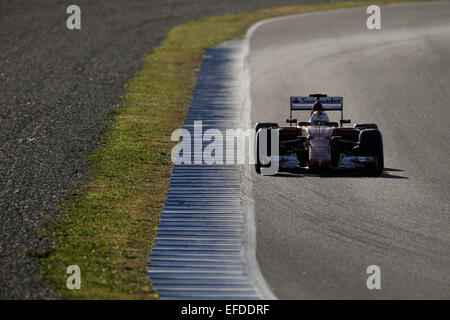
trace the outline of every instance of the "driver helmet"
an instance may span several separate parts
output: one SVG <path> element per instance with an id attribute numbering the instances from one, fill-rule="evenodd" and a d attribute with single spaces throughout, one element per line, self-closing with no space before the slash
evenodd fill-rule
<path id="1" fill-rule="evenodd" d="M 316 100 L 312 108 L 312 112 L 319 111 L 323 111 L 324 109 L 322 103 L 318 100 Z"/>
<path id="2" fill-rule="evenodd" d="M 329 119 L 326 113 L 322 111 L 315 111 L 312 115 L 310 119 L 310 121 L 311 125 L 316 126 L 324 125 L 328 125 L 329 121 Z"/>

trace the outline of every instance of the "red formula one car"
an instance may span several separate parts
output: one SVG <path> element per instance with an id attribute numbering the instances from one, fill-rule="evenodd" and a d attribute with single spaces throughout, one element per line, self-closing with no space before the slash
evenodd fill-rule
<path id="1" fill-rule="evenodd" d="M 383 147 L 382 136 L 376 124 L 357 124 L 345 127 L 344 124 L 348 124 L 352 121 L 343 119 L 343 97 L 329 97 L 324 94 L 313 94 L 308 97 L 291 97 L 290 118 L 286 120 L 289 126 L 281 127 L 276 123 L 257 123 L 255 128 L 256 146 L 255 168 L 257 173 L 261 173 L 261 169 L 272 167 L 273 163 L 277 162 L 277 170 L 284 167 L 321 170 L 338 169 L 359 169 L 369 175 L 381 175 L 384 168 Z M 311 111 L 310 121 L 297 123 L 297 119 L 292 119 L 292 113 L 296 110 Z M 340 123 L 329 121 L 326 111 L 341 111 Z"/>

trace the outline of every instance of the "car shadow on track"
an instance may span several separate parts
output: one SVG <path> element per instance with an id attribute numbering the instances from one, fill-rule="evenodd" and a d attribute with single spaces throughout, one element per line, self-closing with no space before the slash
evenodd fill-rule
<path id="1" fill-rule="evenodd" d="M 409 179 L 408 177 L 396 175 L 390 172 L 401 172 L 405 171 L 401 169 L 389 168 L 385 168 L 383 174 L 379 176 L 369 176 L 359 171 L 351 170 L 329 171 L 322 171 L 318 172 L 295 168 L 282 168 L 276 176 L 279 177 L 294 178 L 298 178 L 304 176 L 310 176 L 324 178 L 376 178 L 399 179 Z"/>

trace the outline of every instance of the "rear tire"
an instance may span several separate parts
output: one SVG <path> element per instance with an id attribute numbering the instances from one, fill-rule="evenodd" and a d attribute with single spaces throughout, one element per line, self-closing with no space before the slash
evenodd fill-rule
<path id="1" fill-rule="evenodd" d="M 354 128 L 362 129 L 360 130 L 369 129 L 378 129 L 378 128 L 377 124 L 356 124 L 355 123 Z"/>
<path id="2" fill-rule="evenodd" d="M 377 158 L 376 164 L 367 168 L 366 171 L 369 175 L 375 175 L 377 176 L 382 174 L 384 169 L 384 163 L 383 146 L 382 137 L 380 131 L 375 129 L 368 129 L 360 132 L 359 140 L 359 144 L 360 152 L 361 156 L 369 156 Z"/>

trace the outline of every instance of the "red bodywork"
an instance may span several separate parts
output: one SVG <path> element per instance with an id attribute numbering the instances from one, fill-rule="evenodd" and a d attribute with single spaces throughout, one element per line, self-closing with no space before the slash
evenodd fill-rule
<path id="1" fill-rule="evenodd" d="M 338 127 L 338 123 L 330 122 L 328 126 L 312 126 L 308 123 L 300 123 L 300 126 L 294 127 L 283 127 L 279 128 L 280 140 L 294 140 L 301 136 L 305 137 L 308 145 L 308 161 L 309 167 L 318 168 L 329 168 L 332 166 L 331 141 L 333 137 L 339 138 L 340 137 L 357 141 L 360 131 L 359 129 L 344 127 Z"/>
<path id="2" fill-rule="evenodd" d="M 308 140 L 309 146 L 309 163 L 310 167 L 327 168 L 331 166 L 331 160 L 330 141 L 333 130 L 333 127 L 317 126 L 313 126 L 309 127 L 306 127 L 306 135 Z"/>

